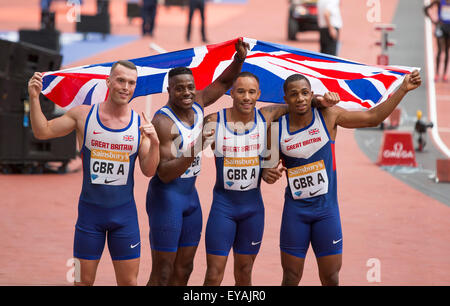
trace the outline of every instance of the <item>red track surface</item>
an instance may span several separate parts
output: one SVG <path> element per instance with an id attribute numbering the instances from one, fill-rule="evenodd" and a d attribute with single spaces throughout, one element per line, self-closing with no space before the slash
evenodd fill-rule
<path id="1" fill-rule="evenodd" d="M 336 143 L 339 199 L 344 237 L 343 265 L 340 278 L 342 285 L 450 285 L 450 280 L 450 208 L 420 193 L 378 168 L 359 149 L 350 130 L 339 129 Z M 77 202 L 81 186 L 81 171 L 77 171 L 62 175 L 0 175 L 0 285 L 70 285 L 66 280 L 66 274 L 69 270 L 65 263 L 72 257 L 73 235 L 77 212 Z M 317 33 L 305 33 L 297 43 L 286 42 L 287 1 L 248 0 L 248 5 L 227 5 L 209 4 L 207 11 L 207 33 L 212 44 L 240 36 L 244 36 L 318 51 Z M 194 28 L 192 43 L 186 44 L 184 40 L 187 10 L 160 8 L 154 40 L 144 38 L 73 64 L 77 65 L 152 55 L 148 43 L 153 42 L 170 51 L 201 45 L 198 27 Z M 280 285 L 281 271 L 278 242 L 285 183 L 284 179 L 271 186 L 263 184 L 262 188 L 266 209 L 266 218 L 264 238 L 254 269 L 253 285 Z M 372 44 L 379 38 L 366 18 L 368 8 L 362 0 L 346 0 L 342 2 L 343 24 L 341 57 L 370 64 L 375 62 L 378 51 Z M 37 28 L 39 17 L 38 1 L 20 0 L 11 1 L 0 0 L 0 30 L 16 30 L 23 27 Z M 136 169 L 135 195 L 138 208 L 142 242 L 142 253 L 138 284 L 143 286 L 147 281 L 151 267 L 145 199 L 148 180 Z M 205 228 L 212 196 L 214 160 L 210 157 L 204 160 L 202 171 L 197 184 L 202 205 Z M 130 26 L 125 17 L 124 0 L 112 0 L 113 34 L 140 34 L 139 21 L 134 21 Z M 115 285 L 115 276 L 107 248 L 106 247 L 97 274 L 96 285 Z M 203 236 L 196 257 L 190 285 L 201 285 L 206 268 Z M 301 285 L 320 285 L 313 252 L 309 251 Z M 377 258 L 381 265 L 381 283 L 369 283 L 366 277 L 369 267 L 365 265 L 370 258 Z M 65 20 L 67 9 L 63 3 L 57 3 L 57 27 L 63 31 L 73 31 L 74 26 Z M 381 23 L 390 23 L 398 1 L 382 1 Z M 167 95 L 152 95 L 151 115 L 166 102 Z M 209 113 L 230 105 L 230 97 L 224 97 L 205 111 Z M 233 285 L 232 256 L 230 256 L 223 284 Z M 146 98 L 139 98 L 131 103 L 137 111 L 144 111 Z M 95 11 L 94 0 L 84 0 L 84 11 Z M 71 170 L 80 169 L 81 161 L 75 160 L 70 165 Z M 197 18 L 194 26 L 199 24 Z"/>

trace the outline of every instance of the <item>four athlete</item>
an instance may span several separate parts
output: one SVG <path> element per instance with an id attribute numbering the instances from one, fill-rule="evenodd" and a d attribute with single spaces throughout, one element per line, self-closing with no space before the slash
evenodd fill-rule
<path id="1" fill-rule="evenodd" d="M 334 105 L 340 100 L 336 93 L 328 93 L 320 99 L 327 107 L 320 109 L 312 105 L 313 93 L 308 79 L 296 73 L 285 80 L 284 89 L 286 106 L 271 106 L 254 109 L 260 94 L 258 77 L 248 72 L 240 72 L 247 53 L 248 45 L 240 39 L 236 44 L 236 54 L 230 66 L 212 83 L 201 91 L 197 91 L 191 69 L 181 67 L 169 71 L 168 103 L 156 113 L 151 124 L 144 113 L 143 120 L 128 106 L 136 85 L 137 69 L 130 61 L 119 61 L 113 65 L 107 83 L 109 94 L 105 102 L 91 106 L 82 105 L 73 108 L 60 117 L 47 121 L 40 108 L 39 95 L 42 88 L 42 75 L 37 72 L 29 81 L 32 129 L 37 138 L 44 139 L 63 136 L 76 129 L 83 165 L 83 185 L 80 197 L 74 243 L 74 257 L 79 259 L 81 264 L 81 281 L 75 285 L 93 285 L 106 238 L 113 261 L 118 285 L 136 285 L 140 253 L 140 236 L 133 193 L 133 175 L 136 156 L 143 174 L 150 177 L 146 204 L 150 227 L 150 242 L 152 253 L 152 271 L 147 285 L 186 285 L 193 268 L 193 261 L 200 238 L 202 226 L 202 214 L 195 183 L 200 170 L 202 145 L 206 138 L 211 138 L 216 162 L 216 181 L 205 237 L 207 256 L 207 268 L 204 285 L 220 285 L 230 249 L 234 249 L 236 285 L 251 285 L 251 271 L 262 240 L 264 221 L 264 209 L 260 188 L 261 177 L 268 183 L 274 183 L 286 171 L 287 183 L 280 238 L 283 285 L 297 285 L 301 278 L 305 256 L 310 242 L 317 258 L 322 285 L 337 285 L 342 259 L 342 235 L 337 198 L 334 143 L 338 126 L 353 128 L 378 125 L 392 112 L 407 92 L 416 88 L 422 83 L 417 70 L 406 76 L 401 86 L 386 102 L 368 111 L 350 112 Z M 266 152 L 269 123 L 279 120 L 278 144 L 274 144 L 271 151 L 278 149 L 284 165 L 271 168 L 262 168 L 262 159 L 270 155 Z M 204 108 L 218 100 L 230 87 L 234 107 L 206 116 L 204 125 Z"/>

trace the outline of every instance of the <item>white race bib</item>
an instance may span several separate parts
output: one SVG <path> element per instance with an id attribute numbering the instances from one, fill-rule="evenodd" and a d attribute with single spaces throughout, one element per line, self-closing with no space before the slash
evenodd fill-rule
<path id="1" fill-rule="evenodd" d="M 91 152 L 90 171 L 92 184 L 119 185 L 126 185 L 128 179 L 130 160 L 128 152 L 113 151 L 100 149 L 92 149 Z"/>
<path id="2" fill-rule="evenodd" d="M 295 199 L 302 199 L 309 198 L 325 194 L 328 192 L 328 178 L 325 165 L 323 160 L 319 160 L 319 161 L 293 168 L 288 169 L 288 180 L 292 196 Z"/>
<path id="3" fill-rule="evenodd" d="M 441 6 L 440 16 L 442 20 L 447 22 L 450 21 L 450 5 L 445 5 L 447 6 Z"/>
<path id="4" fill-rule="evenodd" d="M 183 178 L 188 178 L 198 176 L 201 170 L 201 151 L 195 158 L 191 165 L 189 167 L 180 177 Z"/>
<path id="5" fill-rule="evenodd" d="M 259 175 L 260 168 L 259 157 L 224 157 L 223 172 L 224 188 L 227 190 L 244 191 L 252 189 L 257 187 Z"/>

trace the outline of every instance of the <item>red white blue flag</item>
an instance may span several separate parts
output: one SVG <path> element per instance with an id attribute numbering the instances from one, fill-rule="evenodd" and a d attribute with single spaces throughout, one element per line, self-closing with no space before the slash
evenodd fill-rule
<path id="1" fill-rule="evenodd" d="M 243 39 L 250 44 L 250 50 L 243 65 L 242 71 L 248 71 L 257 75 L 260 80 L 261 95 L 260 101 L 265 102 L 284 103 L 283 82 L 289 76 L 295 73 L 303 74 L 308 78 L 315 94 L 323 94 L 328 91 L 340 93 L 341 102 L 337 105 L 349 109 L 368 109 L 384 101 L 396 88 L 402 81 L 405 75 L 418 68 L 395 66 L 372 66 L 323 54 L 248 38 Z M 213 81 L 226 69 L 233 59 L 236 39 L 230 41 L 130 60 L 138 67 L 138 79 L 134 97 L 166 92 L 168 81 L 168 71 L 172 68 L 180 66 L 189 67 L 193 72 L 197 89 L 201 90 Z M 113 62 L 83 66 L 52 72 L 45 72 L 43 80 L 43 94 L 59 106 L 68 109 L 77 105 L 98 103 L 106 100 L 108 90 L 105 81 L 109 74 Z"/>

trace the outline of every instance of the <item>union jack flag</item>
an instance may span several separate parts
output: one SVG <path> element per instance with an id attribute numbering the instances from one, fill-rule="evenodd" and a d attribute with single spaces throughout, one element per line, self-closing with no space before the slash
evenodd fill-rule
<path id="1" fill-rule="evenodd" d="M 405 75 L 419 68 L 396 66 L 372 66 L 323 54 L 248 38 L 243 39 L 251 45 L 241 71 L 248 71 L 257 75 L 260 80 L 261 95 L 259 101 L 266 102 L 283 103 L 283 82 L 289 76 L 295 73 L 303 74 L 308 78 L 315 94 L 323 94 L 328 91 L 340 93 L 341 102 L 337 105 L 349 109 L 368 109 L 384 101 L 396 88 L 402 81 Z M 129 60 L 137 66 L 138 78 L 136 89 L 133 97 L 165 92 L 168 84 L 168 71 L 172 68 L 180 66 L 190 67 L 193 73 L 197 89 L 201 90 L 213 81 L 226 69 L 233 59 L 237 38 L 231 41 Z M 106 100 L 108 90 L 105 81 L 109 74 L 113 62 L 89 65 L 44 73 L 42 93 L 59 106 L 68 109 L 77 105 L 98 103 Z"/>
<path id="2" fill-rule="evenodd" d="M 318 128 L 315 128 L 313 129 L 308 130 L 309 135 L 315 135 L 321 132 L 320 131 Z"/>
<path id="3" fill-rule="evenodd" d="M 134 141 L 134 137 L 131 135 L 125 135 L 124 137 L 123 135 L 123 140 L 126 141 Z"/>

